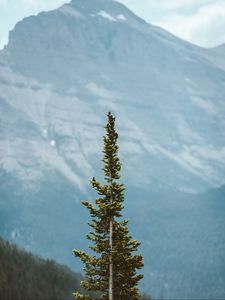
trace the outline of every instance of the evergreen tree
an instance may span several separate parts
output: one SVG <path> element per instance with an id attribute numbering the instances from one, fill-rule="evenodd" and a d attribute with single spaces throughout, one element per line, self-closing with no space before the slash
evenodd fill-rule
<path id="1" fill-rule="evenodd" d="M 89 293 L 94 291 L 99 292 L 101 299 L 110 300 L 131 300 L 140 299 L 139 291 L 137 286 L 139 281 L 144 276 L 136 272 L 143 267 L 143 260 L 141 255 L 134 254 L 137 250 L 140 243 L 132 239 L 129 233 L 127 220 L 121 220 L 124 200 L 124 185 L 119 182 L 121 165 L 118 155 L 118 147 L 117 143 L 118 135 L 115 129 L 115 118 L 109 111 L 108 116 L 108 122 L 105 128 L 107 133 L 104 137 L 104 145 L 103 150 L 104 156 L 103 161 L 104 165 L 103 169 L 105 177 L 105 184 L 101 184 L 94 177 L 91 182 L 92 186 L 97 192 L 99 196 L 95 201 L 95 205 L 85 201 L 83 203 L 88 209 L 93 220 L 88 224 L 92 227 L 93 231 L 88 233 L 87 238 L 94 244 L 88 247 L 96 253 L 92 256 L 80 250 L 74 250 L 74 254 L 81 259 L 84 264 L 85 280 L 80 283 Z M 77 292 L 74 295 L 76 299 L 81 299 L 85 300 L 96 299 L 89 295 L 83 295 Z"/>

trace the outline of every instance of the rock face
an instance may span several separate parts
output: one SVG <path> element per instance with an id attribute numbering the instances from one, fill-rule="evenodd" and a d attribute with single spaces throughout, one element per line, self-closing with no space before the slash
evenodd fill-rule
<path id="1" fill-rule="evenodd" d="M 83 233 L 88 230 L 85 226 L 87 215 L 80 204 L 80 200 L 91 195 L 87 181 L 94 176 L 100 176 L 101 143 L 106 112 L 111 111 L 117 116 L 121 159 L 123 163 L 123 180 L 128 188 L 127 214 L 133 224 L 134 235 L 142 241 L 146 258 L 145 287 L 153 296 L 201 298 L 222 297 L 225 293 L 224 259 L 221 250 L 225 243 L 222 231 L 225 222 L 216 220 L 218 206 L 223 205 L 224 189 L 213 196 L 192 195 L 225 185 L 225 97 L 223 92 L 225 84 L 224 57 L 220 48 L 209 51 L 195 46 L 179 39 L 161 29 L 144 22 L 121 4 L 110 0 L 75 0 L 55 10 L 27 18 L 18 23 L 10 34 L 8 45 L 0 52 L 0 140 L 1 192 L 0 204 L 1 210 L 0 233 L 38 253 L 56 258 L 67 264 L 75 263 L 70 251 L 76 246 L 84 246 Z M 211 270 L 215 270 L 211 277 L 204 275 L 204 268 Z M 193 261 L 198 280 L 193 278 Z"/>

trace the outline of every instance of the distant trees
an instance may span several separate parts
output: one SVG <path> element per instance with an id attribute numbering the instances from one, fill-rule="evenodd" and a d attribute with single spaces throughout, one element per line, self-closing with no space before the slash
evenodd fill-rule
<path id="1" fill-rule="evenodd" d="M 143 260 L 141 255 L 135 254 L 140 243 L 132 239 L 129 233 L 127 220 L 121 220 L 124 200 L 124 185 L 119 182 L 121 165 L 118 155 L 118 147 L 117 143 L 118 135 L 115 129 L 115 117 L 110 113 L 108 113 L 108 121 L 106 127 L 106 134 L 104 137 L 104 145 L 103 150 L 104 156 L 103 160 L 104 166 L 103 170 L 104 172 L 106 183 L 102 184 L 93 178 L 91 182 L 92 186 L 97 192 L 99 196 L 95 201 L 95 206 L 85 200 L 83 203 L 88 209 L 92 218 L 92 222 L 88 223 L 93 230 L 86 236 L 94 244 L 88 247 L 96 253 L 92 256 L 80 250 L 74 250 L 74 254 L 81 259 L 85 266 L 85 281 L 81 281 L 81 286 L 86 289 L 89 295 L 85 295 L 78 292 L 74 293 L 75 298 L 86 300 L 94 299 L 89 292 L 100 292 L 101 299 L 110 300 L 131 300 L 140 299 L 139 291 L 137 286 L 139 281 L 144 277 L 136 272 L 143 267 Z"/>
<path id="2" fill-rule="evenodd" d="M 79 283 L 82 278 L 81 275 L 72 272 L 68 268 L 58 264 L 52 260 L 45 260 L 19 249 L 14 245 L 12 245 L 8 242 L 0 238 L 0 299 L 3 300 L 62 300 L 68 300 L 73 299 L 72 294 L 74 287 L 81 290 L 79 287 Z"/>

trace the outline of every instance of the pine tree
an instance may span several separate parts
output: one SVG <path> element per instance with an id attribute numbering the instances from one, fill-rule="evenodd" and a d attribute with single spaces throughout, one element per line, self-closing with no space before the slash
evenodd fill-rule
<path id="1" fill-rule="evenodd" d="M 97 192 L 99 196 L 95 201 L 95 205 L 85 201 L 83 203 L 89 210 L 92 220 L 89 224 L 93 231 L 88 233 L 87 238 L 94 243 L 89 248 L 94 251 L 95 255 L 91 255 L 79 250 L 74 250 L 74 254 L 81 259 L 84 264 L 85 280 L 80 283 L 87 291 L 87 293 L 94 292 L 98 292 L 103 300 L 131 300 L 140 299 L 139 291 L 137 286 L 139 281 L 144 277 L 136 272 L 143 267 L 143 260 L 141 255 L 135 254 L 139 247 L 140 243 L 132 239 L 129 233 L 127 220 L 121 220 L 124 200 L 124 185 L 119 182 L 120 176 L 121 164 L 118 155 L 118 147 L 117 143 L 118 135 L 115 129 L 115 118 L 109 111 L 108 116 L 108 122 L 105 128 L 107 133 L 104 137 L 104 145 L 103 150 L 104 156 L 103 161 L 104 165 L 103 169 L 105 177 L 105 184 L 101 184 L 94 177 L 91 181 L 92 186 Z M 76 299 L 90 300 L 98 298 L 93 296 L 81 294 L 77 292 L 73 294 Z"/>

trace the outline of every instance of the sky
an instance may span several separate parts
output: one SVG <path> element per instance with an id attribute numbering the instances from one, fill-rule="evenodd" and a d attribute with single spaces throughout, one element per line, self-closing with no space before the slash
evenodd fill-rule
<path id="1" fill-rule="evenodd" d="M 225 43 L 225 0 L 119 0 L 139 16 L 146 20 L 149 23 L 157 25 L 178 36 L 186 40 L 203 47 L 213 47 Z M 41 11 L 54 9 L 69 1 L 65 0 L 0 0 L 0 50 L 7 43 L 9 30 L 12 30 L 17 22 L 27 16 L 36 14 Z"/>

